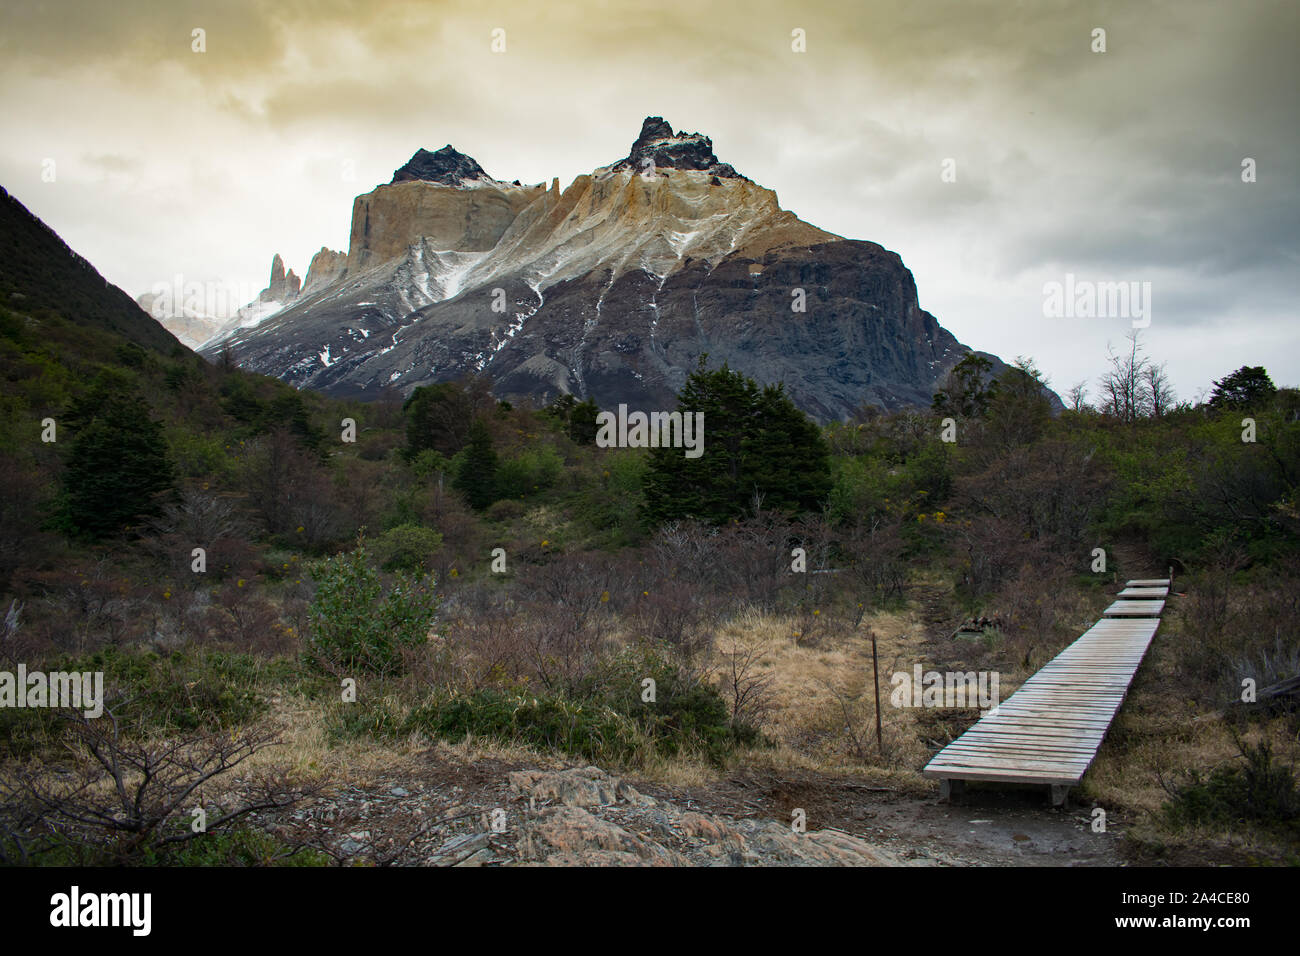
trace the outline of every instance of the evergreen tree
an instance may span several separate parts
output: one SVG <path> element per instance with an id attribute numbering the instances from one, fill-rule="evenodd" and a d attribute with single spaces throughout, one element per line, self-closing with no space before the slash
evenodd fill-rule
<path id="1" fill-rule="evenodd" d="M 752 380 L 726 366 L 708 372 L 704 357 L 679 394 L 681 415 L 704 412 L 703 455 L 688 459 L 681 448 L 654 448 L 650 453 L 645 481 L 646 517 L 652 523 L 687 517 L 718 523 L 749 513 L 757 494 L 764 508 L 793 513 L 818 510 L 830 489 L 829 449 L 816 425 L 794 406 L 780 385 L 761 388 Z"/>
<path id="2" fill-rule="evenodd" d="M 1220 380 L 1214 381 L 1214 390 L 1208 404 L 1216 408 L 1245 409 L 1255 408 L 1272 397 L 1277 390 L 1264 367 L 1250 367 L 1244 366 Z"/>
<path id="3" fill-rule="evenodd" d="M 490 433 L 481 419 L 475 419 L 471 427 L 465 456 L 453 483 L 453 487 L 462 492 L 471 506 L 477 510 L 484 509 L 496 500 L 496 480 L 497 458 Z"/>
<path id="4" fill-rule="evenodd" d="M 568 418 L 567 429 L 570 439 L 579 444 L 592 445 L 595 441 L 598 430 L 597 422 L 599 411 L 598 405 L 594 401 L 588 400 L 577 404 L 571 410 Z"/>
<path id="5" fill-rule="evenodd" d="M 419 387 L 408 398 L 402 407 L 406 417 L 407 457 L 412 460 L 426 449 L 432 449 L 449 458 L 464 448 L 469 439 L 471 426 L 475 418 L 499 406 L 491 397 L 488 379 L 478 378 Z"/>
<path id="6" fill-rule="evenodd" d="M 101 380 L 70 408 L 64 422 L 73 435 L 63 477 L 61 522 L 66 532 L 98 539 L 116 533 L 139 519 L 157 513 L 159 496 L 173 488 L 174 470 L 168 456 L 162 426 L 152 419 L 148 405 L 138 396 L 113 389 L 118 383 Z"/>

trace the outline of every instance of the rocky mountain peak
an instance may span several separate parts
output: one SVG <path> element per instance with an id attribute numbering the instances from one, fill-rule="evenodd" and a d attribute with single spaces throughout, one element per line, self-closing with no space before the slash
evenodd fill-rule
<path id="1" fill-rule="evenodd" d="M 474 159 L 460 152 L 449 144 L 434 152 L 420 148 L 407 163 L 395 171 L 391 184 L 409 181 L 422 181 L 457 186 L 466 180 L 494 181 Z"/>
<path id="2" fill-rule="evenodd" d="M 632 145 L 629 155 L 618 163 L 617 167 L 630 168 L 638 172 L 651 168 L 659 168 L 708 171 L 721 178 L 744 179 L 730 164 L 721 163 L 714 153 L 712 139 L 697 132 L 675 132 L 669 123 L 659 116 L 650 116 L 645 118 L 639 135 Z"/>
<path id="3" fill-rule="evenodd" d="M 286 271 L 283 259 L 279 254 L 274 254 L 268 286 L 259 296 L 258 301 L 283 303 L 294 300 L 298 295 L 301 287 L 301 279 L 291 270 Z"/>

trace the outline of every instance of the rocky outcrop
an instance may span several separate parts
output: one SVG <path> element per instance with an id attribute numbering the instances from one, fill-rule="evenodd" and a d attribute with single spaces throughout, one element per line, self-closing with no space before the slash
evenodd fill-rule
<path id="1" fill-rule="evenodd" d="M 885 866 L 905 865 L 899 856 L 839 830 L 795 831 L 791 825 L 773 820 L 737 820 L 685 810 L 669 802 L 650 798 L 594 767 L 557 772 L 527 772 L 510 774 L 511 789 L 530 801 L 529 812 L 524 816 L 517 847 L 518 863 L 552 866 Z"/>
<path id="2" fill-rule="evenodd" d="M 379 863 L 449 867 L 506 866 L 860 866 L 933 865 L 936 861 L 915 853 L 897 853 L 879 844 L 837 829 L 810 827 L 804 832 L 796 831 L 789 820 L 707 813 L 644 794 L 622 780 L 591 766 L 561 770 L 524 769 L 507 773 L 478 787 L 460 785 L 450 775 L 440 787 L 404 780 L 404 785 L 365 790 L 350 786 L 289 813 L 257 821 L 287 843 L 315 848 L 343 864 Z M 462 768 L 470 777 L 486 777 L 476 767 Z"/>

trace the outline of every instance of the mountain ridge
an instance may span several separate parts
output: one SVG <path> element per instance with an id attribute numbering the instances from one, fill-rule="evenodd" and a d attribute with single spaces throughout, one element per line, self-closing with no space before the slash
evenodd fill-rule
<path id="1" fill-rule="evenodd" d="M 914 279 L 899 257 L 873 242 L 850 239 L 819 229 L 780 207 L 776 194 L 720 162 L 708 136 L 674 131 L 660 116 L 646 117 L 626 157 L 576 177 L 566 189 L 461 175 L 483 167 L 449 145 L 436 153 L 420 150 L 393 180 L 355 199 L 346 262 L 329 283 L 306 283 L 298 298 L 271 317 L 204 345 L 205 355 L 227 349 L 242 366 L 331 394 L 368 397 L 393 386 L 403 391 L 469 374 L 488 374 L 499 398 L 549 401 L 567 392 L 609 406 L 625 401 L 668 406 L 703 351 L 764 382 L 785 381 L 799 407 L 821 420 L 844 418 L 864 402 L 889 407 L 928 403 L 949 369 L 969 351 L 919 306 Z"/>

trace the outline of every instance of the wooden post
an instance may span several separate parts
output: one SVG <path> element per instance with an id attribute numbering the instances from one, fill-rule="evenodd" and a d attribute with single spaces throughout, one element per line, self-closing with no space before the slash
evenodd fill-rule
<path id="1" fill-rule="evenodd" d="M 873 628 L 871 634 L 873 669 L 873 677 L 875 689 L 875 704 L 876 732 L 879 752 L 883 755 L 882 725 L 881 718 L 881 709 L 879 691 L 877 648 L 877 639 Z"/>

